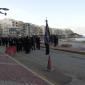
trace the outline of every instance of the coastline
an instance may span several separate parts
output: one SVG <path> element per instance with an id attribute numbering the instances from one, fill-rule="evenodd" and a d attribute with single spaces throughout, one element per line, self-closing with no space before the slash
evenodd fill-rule
<path id="1" fill-rule="evenodd" d="M 59 46 L 61 46 L 63 44 L 68 44 L 72 45 L 72 48 L 85 48 L 85 41 L 83 40 L 84 41 L 79 40 L 81 41 L 77 40 L 76 41 L 73 37 L 72 39 L 68 38 L 69 39 L 60 39 L 59 42 Z M 78 39 L 78 38 L 77 37 L 77 39 Z M 85 38 L 84 37 L 84 39 L 85 39 Z"/>

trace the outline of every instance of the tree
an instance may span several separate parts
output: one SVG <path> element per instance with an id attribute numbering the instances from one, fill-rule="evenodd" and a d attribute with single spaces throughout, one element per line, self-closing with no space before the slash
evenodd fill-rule
<path id="1" fill-rule="evenodd" d="M 0 8 L 0 10 L 8 11 L 10 9 L 6 8 Z M 7 13 L 5 12 L 0 11 L 0 14 L 4 14 L 6 17 Z"/>

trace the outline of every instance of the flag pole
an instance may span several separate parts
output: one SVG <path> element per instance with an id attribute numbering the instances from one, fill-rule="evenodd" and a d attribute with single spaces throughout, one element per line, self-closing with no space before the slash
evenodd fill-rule
<path id="1" fill-rule="evenodd" d="M 47 71 L 51 71 L 52 69 L 52 62 L 50 54 L 50 33 L 48 23 L 47 16 L 46 18 L 46 22 L 45 33 L 44 40 L 45 44 L 46 54 L 48 57 L 47 70 Z"/>

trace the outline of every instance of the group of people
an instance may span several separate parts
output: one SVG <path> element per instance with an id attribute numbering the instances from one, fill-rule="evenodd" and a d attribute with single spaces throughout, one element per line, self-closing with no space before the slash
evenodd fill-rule
<path id="1" fill-rule="evenodd" d="M 58 45 L 59 42 L 58 35 L 51 35 L 50 38 L 51 45 L 52 43 L 54 47 Z"/>
<path id="2" fill-rule="evenodd" d="M 31 50 L 35 50 L 36 49 L 40 50 L 40 37 L 36 35 L 37 36 L 27 37 L 29 36 L 21 37 L 0 37 L 0 45 L 8 47 L 11 46 L 16 46 L 17 52 L 24 51 L 26 53 L 30 53 Z"/>
<path id="3" fill-rule="evenodd" d="M 40 36 L 36 35 L 29 37 L 28 36 L 22 37 L 0 37 L 0 46 L 6 46 L 7 47 L 12 46 L 16 46 L 17 52 L 24 51 L 26 53 L 31 53 L 29 52 L 36 49 L 40 50 Z M 54 35 L 51 35 L 50 38 L 50 43 L 54 45 L 54 47 L 58 45 L 58 36 Z M 47 46 L 46 52 L 48 55 L 49 50 L 48 52 L 49 48 L 46 44 L 45 46 Z"/>

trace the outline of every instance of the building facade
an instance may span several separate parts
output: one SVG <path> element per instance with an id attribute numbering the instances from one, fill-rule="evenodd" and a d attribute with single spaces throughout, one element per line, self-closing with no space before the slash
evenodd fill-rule
<path id="1" fill-rule="evenodd" d="M 27 23 L 20 21 L 12 19 L 2 19 L 4 20 L 0 20 L 0 36 L 18 36 L 16 37 L 21 36 L 31 36 L 36 35 L 43 36 L 45 32 L 45 26 L 39 26 L 31 23 Z M 63 37 L 73 36 L 74 35 L 70 35 L 74 33 L 72 30 L 68 29 L 63 30 L 58 28 L 50 28 L 49 26 L 50 34 L 53 35 L 60 35 L 58 36 Z"/>

